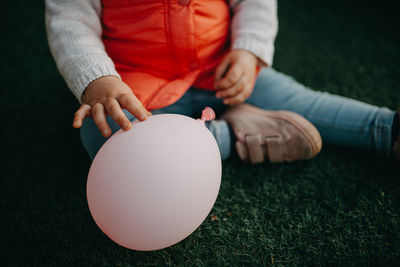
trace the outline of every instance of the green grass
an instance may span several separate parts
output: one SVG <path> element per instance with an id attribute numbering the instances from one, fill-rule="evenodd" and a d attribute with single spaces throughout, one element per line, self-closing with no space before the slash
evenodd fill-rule
<path id="1" fill-rule="evenodd" d="M 199 229 L 181 243 L 163 250 L 152 252 L 137 252 L 120 247 L 107 238 L 94 223 L 87 207 L 85 191 L 86 178 L 90 163 L 80 143 L 79 132 L 71 128 L 72 116 L 78 104 L 59 75 L 49 53 L 44 30 L 43 3 L 36 1 L 3 4 L 3 31 L 2 35 L 0 105 L 2 111 L 1 206 L 1 235 L 0 266 L 60 265 L 75 266 L 163 266 L 167 265 L 230 266 L 265 266 L 322 265 L 345 265 L 392 266 L 400 264 L 400 170 L 391 161 L 370 151 L 325 145 L 322 152 L 313 160 L 288 164 L 247 165 L 234 158 L 224 162 L 223 178 L 219 196 L 212 211 L 218 219 L 213 221 L 208 217 Z M 313 88 L 359 99 L 374 104 L 395 109 L 400 103 L 400 49 L 398 8 L 390 1 L 381 1 L 378 5 L 371 1 L 305 1 L 279 1 L 280 31 L 276 44 L 275 67 Z"/>

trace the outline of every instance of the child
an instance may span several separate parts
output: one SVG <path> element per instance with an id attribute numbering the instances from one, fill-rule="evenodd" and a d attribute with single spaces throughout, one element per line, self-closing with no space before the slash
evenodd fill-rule
<path id="1" fill-rule="evenodd" d="M 291 78 L 271 68 L 274 49 L 274 41 L 277 31 L 277 13 L 276 0 L 212 0 L 76 0 L 72 1 L 46 0 L 46 22 L 49 44 L 58 67 L 71 90 L 82 104 L 75 115 L 73 126 L 81 129 L 82 141 L 92 160 L 107 137 L 120 128 L 129 130 L 133 119 L 145 120 L 151 114 L 174 113 L 196 116 L 206 105 L 211 107 L 220 115 L 220 120 L 213 121 L 207 125 L 216 138 L 223 159 L 229 157 L 233 143 L 241 160 L 256 163 L 266 160 L 273 162 L 291 161 L 311 158 L 321 150 L 321 138 L 327 143 L 365 147 L 392 154 L 400 160 L 399 114 L 392 111 L 334 95 L 309 90 Z"/>

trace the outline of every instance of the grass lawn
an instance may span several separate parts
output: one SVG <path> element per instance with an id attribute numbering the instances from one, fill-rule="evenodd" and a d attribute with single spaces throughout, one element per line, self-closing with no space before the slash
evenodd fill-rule
<path id="1" fill-rule="evenodd" d="M 44 27 L 44 1 L 25 1 L 2 3 L 4 27 L 2 31 L 0 104 L 2 116 L 1 196 L 1 235 L 0 266 L 158 266 L 173 265 L 224 266 L 276 266 L 345 265 L 392 266 L 400 263 L 400 169 L 384 157 L 361 149 L 336 147 L 325 144 L 321 153 L 313 160 L 288 164 L 247 165 L 234 158 L 223 163 L 223 175 L 220 193 L 212 212 L 219 220 L 211 220 L 211 216 L 189 237 L 177 245 L 156 252 L 136 252 L 118 246 L 105 236 L 94 223 L 88 210 L 85 193 L 86 179 L 90 162 L 80 143 L 79 132 L 71 127 L 73 114 L 78 104 L 57 71 L 48 49 Z M 275 68 L 292 76 L 312 88 L 359 99 L 377 105 L 394 109 L 400 105 L 400 19 L 397 6 L 389 1 L 319 1 L 315 0 L 293 1 L 281 0 L 279 4 L 280 30 L 276 43 Z"/>

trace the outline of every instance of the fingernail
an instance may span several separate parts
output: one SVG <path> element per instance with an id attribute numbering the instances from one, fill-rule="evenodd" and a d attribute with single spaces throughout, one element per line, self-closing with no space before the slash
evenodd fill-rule
<path id="1" fill-rule="evenodd" d="M 109 130 L 107 129 L 103 129 L 102 132 L 103 136 L 108 136 L 109 132 Z"/>
<path id="2" fill-rule="evenodd" d="M 147 116 L 146 114 L 142 114 L 141 116 L 140 114 L 139 120 L 144 120 L 148 117 Z"/>
<path id="3" fill-rule="evenodd" d="M 129 128 L 129 122 L 128 124 L 127 122 L 123 124 L 123 129 L 126 130 Z"/>

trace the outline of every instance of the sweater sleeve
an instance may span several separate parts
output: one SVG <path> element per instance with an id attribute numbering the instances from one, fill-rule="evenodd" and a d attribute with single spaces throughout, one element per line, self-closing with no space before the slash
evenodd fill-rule
<path id="1" fill-rule="evenodd" d="M 57 67 L 70 89 L 80 102 L 82 94 L 89 83 L 94 80 L 103 76 L 112 75 L 119 77 L 113 62 L 106 52 L 101 39 L 102 29 L 100 18 L 101 6 L 100 0 L 46 0 L 46 27 L 49 46 L 56 63 Z"/>
<path id="2" fill-rule="evenodd" d="M 233 12 L 232 24 L 231 25 L 231 49 L 242 49 L 250 51 L 258 57 L 261 64 L 271 66 L 273 61 L 274 47 L 274 42 L 278 29 L 277 6 L 276 0 L 230 0 L 230 5 Z"/>

